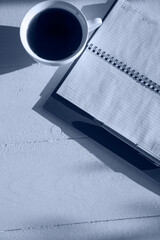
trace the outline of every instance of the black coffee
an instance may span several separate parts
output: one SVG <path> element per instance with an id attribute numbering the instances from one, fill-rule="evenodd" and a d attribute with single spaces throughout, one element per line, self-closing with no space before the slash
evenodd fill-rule
<path id="1" fill-rule="evenodd" d="M 76 17 L 68 11 L 56 8 L 52 8 L 54 9 L 49 9 L 42 12 L 34 18 L 30 24 L 28 32 L 28 41 L 31 48 L 39 57 L 49 60 L 59 60 L 64 59 L 68 57 L 74 53 L 79 47 L 82 40 L 82 29 L 80 24 Z"/>

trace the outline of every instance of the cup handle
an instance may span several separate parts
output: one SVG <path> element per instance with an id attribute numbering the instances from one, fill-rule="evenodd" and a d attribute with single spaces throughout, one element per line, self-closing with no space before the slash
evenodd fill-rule
<path id="1" fill-rule="evenodd" d="M 102 19 L 100 18 L 96 18 L 92 20 L 89 20 L 87 21 L 88 25 L 89 32 L 91 32 L 95 30 L 96 29 L 101 26 L 102 22 Z"/>

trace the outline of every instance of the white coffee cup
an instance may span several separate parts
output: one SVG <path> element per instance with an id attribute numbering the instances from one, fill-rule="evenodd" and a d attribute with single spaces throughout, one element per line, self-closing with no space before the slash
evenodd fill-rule
<path id="1" fill-rule="evenodd" d="M 21 41 L 25 49 L 31 57 L 35 59 L 35 61 L 48 65 L 56 66 L 69 63 L 75 60 L 83 51 L 85 47 L 88 40 L 89 34 L 92 31 L 99 27 L 102 23 L 102 22 L 101 18 L 96 18 L 92 20 L 87 20 L 83 13 L 78 8 L 71 4 L 66 2 L 50 0 L 47 0 L 36 5 L 29 10 L 23 19 L 20 29 L 20 35 Z M 31 48 L 27 38 L 27 33 L 30 26 L 30 24 L 34 17 L 35 17 L 39 14 L 45 10 L 49 9 L 51 8 L 57 8 L 62 9 L 68 11 L 74 15 L 76 17 L 80 24 L 82 29 L 82 39 L 80 44 L 76 51 L 71 55 L 68 57 L 64 59 L 58 60 L 51 60 L 45 59 L 37 55 Z"/>

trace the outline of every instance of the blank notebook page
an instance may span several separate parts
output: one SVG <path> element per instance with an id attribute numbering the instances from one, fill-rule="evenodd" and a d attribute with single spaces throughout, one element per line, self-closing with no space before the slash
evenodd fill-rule
<path id="1" fill-rule="evenodd" d="M 151 154 L 160 160 L 160 96 L 154 92 L 138 83 L 126 74 L 105 61 L 87 48 L 81 57 L 59 89 L 57 93 L 94 117 L 135 144 L 137 144 L 143 149 Z M 160 26 L 159 22 L 152 19 L 144 12 L 140 11 L 126 1 L 119 1 L 107 17 L 99 29 L 90 42 L 121 61 L 132 67 L 136 70 L 148 77 L 157 83 L 160 83 L 159 65 L 158 58 L 160 58 L 160 32 Z"/>

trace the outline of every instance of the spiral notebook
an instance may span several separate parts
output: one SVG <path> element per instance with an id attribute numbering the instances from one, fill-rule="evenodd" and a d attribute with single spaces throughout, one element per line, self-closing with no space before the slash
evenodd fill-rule
<path id="1" fill-rule="evenodd" d="M 160 20 L 154 17 L 141 9 L 137 9 L 135 5 L 125 0 L 116 2 L 116 4 L 99 29 L 89 42 L 87 48 L 65 80 L 57 90 L 57 94 L 73 104 L 80 109 L 92 116 L 98 124 L 118 137 L 139 151 L 160 163 L 160 66 Z"/>

